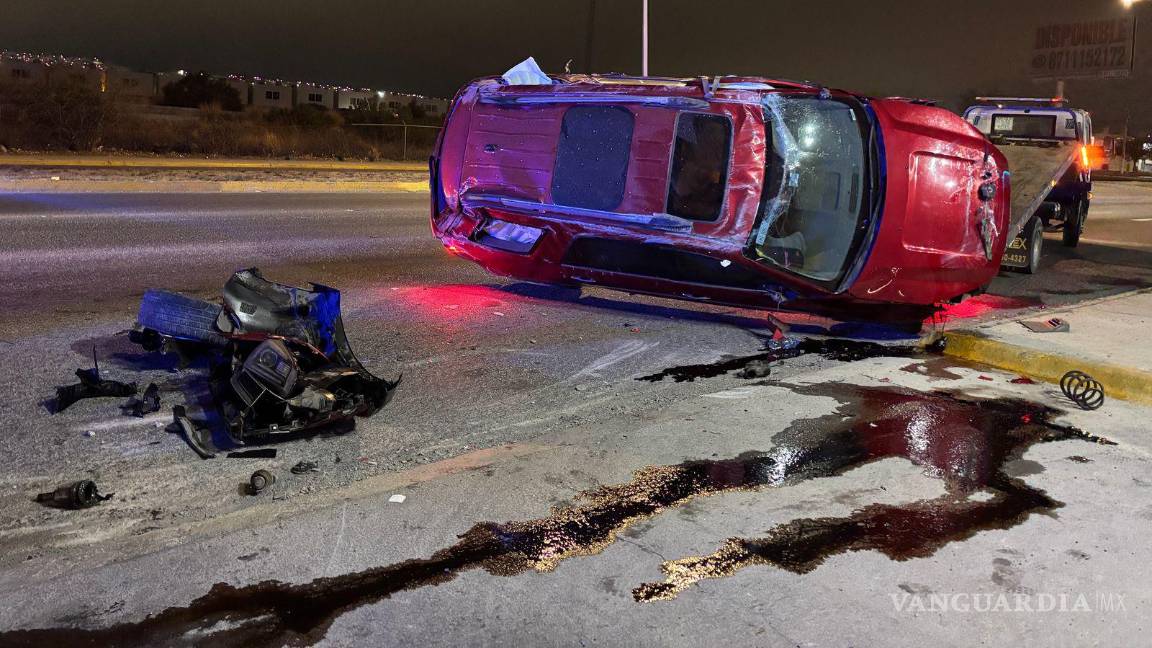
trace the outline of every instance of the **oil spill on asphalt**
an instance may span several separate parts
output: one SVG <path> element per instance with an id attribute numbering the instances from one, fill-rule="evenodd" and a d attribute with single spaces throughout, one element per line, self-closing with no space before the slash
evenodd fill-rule
<path id="1" fill-rule="evenodd" d="M 723 359 L 717 362 L 670 367 L 656 373 L 636 378 L 641 381 L 655 382 L 670 378 L 677 382 L 691 382 L 699 379 L 716 377 L 732 371 L 742 369 L 754 362 L 772 362 L 808 354 L 818 354 L 830 359 L 842 361 L 854 361 L 875 357 L 911 357 L 918 351 L 912 346 L 891 346 L 868 342 L 838 339 L 825 339 L 805 338 L 794 344 L 786 344 L 759 354 Z"/>
<path id="2" fill-rule="evenodd" d="M 0 632 L 0 645 L 212 645 L 216 646 L 307 645 L 322 639 L 335 619 L 346 612 L 406 590 L 448 582 L 464 571 L 479 569 L 505 577 L 530 571 L 549 572 L 565 559 L 599 554 L 631 525 L 697 498 L 725 492 L 785 486 L 812 478 L 836 475 L 870 462 L 890 457 L 904 457 L 947 484 L 946 497 L 899 506 L 871 505 L 848 517 L 799 520 L 774 528 L 762 539 L 730 539 L 713 555 L 664 563 L 665 581 L 642 585 L 633 592 L 639 602 L 671 598 L 700 579 L 724 576 L 751 565 L 770 565 L 800 573 L 810 571 L 828 556 L 852 550 L 877 550 L 896 560 L 930 555 L 943 545 L 970 537 L 981 530 L 1009 528 L 1033 513 L 1051 512 L 1062 504 L 1004 472 L 1003 467 L 1035 443 L 1071 439 L 1111 443 L 1052 420 L 1060 411 L 1017 399 L 974 401 L 945 391 L 924 392 L 831 383 L 793 388 L 799 394 L 832 397 L 841 404 L 835 413 L 796 421 L 773 438 L 773 449 L 722 460 L 702 460 L 638 469 L 630 482 L 590 490 L 541 519 L 474 525 L 454 544 L 431 556 L 300 584 L 267 581 L 239 588 L 220 583 L 187 606 L 170 608 L 141 621 L 94 629 L 56 628 Z M 966 498 L 979 490 L 993 494 L 983 502 Z"/>
<path id="3" fill-rule="evenodd" d="M 667 600 L 703 579 L 725 577 L 752 565 L 767 565 L 802 574 L 814 569 L 830 556 L 851 551 L 875 550 L 896 561 L 929 556 L 948 543 L 966 539 L 982 530 L 1012 528 L 1034 513 L 1050 513 L 1063 505 L 1006 471 L 1006 467 L 1035 443 L 1074 439 L 1114 445 L 1111 441 L 1053 421 L 1059 410 L 1016 399 L 975 401 L 947 392 L 919 393 L 859 388 L 855 408 L 840 408 L 858 414 L 863 422 L 847 429 L 833 451 L 846 460 L 833 473 L 884 457 L 905 457 L 945 483 L 946 494 L 939 498 L 900 505 L 872 504 L 844 517 L 798 519 L 771 529 L 762 538 L 731 538 L 711 555 L 669 561 L 660 566 L 666 580 L 641 585 L 632 591 L 637 601 Z M 978 491 L 992 496 L 980 500 L 968 497 Z M 819 394 L 820 388 L 797 391 Z M 1016 474 L 1036 472 L 1013 470 Z"/>
<path id="4" fill-rule="evenodd" d="M 927 377 L 931 380 L 957 380 L 962 378 L 961 375 L 951 370 L 956 367 L 955 363 L 950 362 L 947 358 L 940 357 L 909 364 L 901 367 L 901 370 L 907 372 Z"/>

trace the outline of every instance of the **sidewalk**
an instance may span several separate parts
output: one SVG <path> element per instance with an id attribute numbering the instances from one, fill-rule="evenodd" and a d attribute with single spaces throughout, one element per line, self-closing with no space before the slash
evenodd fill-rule
<path id="1" fill-rule="evenodd" d="M 1043 311 L 1026 318 L 1042 320 L 1058 318 L 1070 323 L 1070 332 L 1035 333 L 1021 325 L 1017 319 L 976 325 L 971 328 L 946 334 L 947 344 L 945 353 L 962 359 L 989 365 L 1055 384 L 1066 371 L 1081 370 L 1103 384 L 1106 396 L 1152 404 L 1152 348 L 1146 329 L 1152 321 L 1152 290 L 1126 294 L 1060 310 Z"/>

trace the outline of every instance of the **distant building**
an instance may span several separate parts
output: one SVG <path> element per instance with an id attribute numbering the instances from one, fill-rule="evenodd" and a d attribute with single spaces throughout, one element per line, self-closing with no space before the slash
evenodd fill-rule
<path id="1" fill-rule="evenodd" d="M 109 66 L 106 70 L 105 90 L 119 100 L 134 103 L 150 103 L 158 93 L 157 80 L 156 74 L 138 72 L 119 66 Z"/>
<path id="2" fill-rule="evenodd" d="M 266 108 L 293 108 L 293 87 L 287 84 L 269 81 L 253 81 L 251 85 L 251 101 L 249 105 Z"/>
<path id="3" fill-rule="evenodd" d="M 14 58 L 2 57 L 0 61 L 0 82 L 30 83 L 47 83 L 48 67 L 39 61 L 26 61 Z"/>
<path id="4" fill-rule="evenodd" d="M 107 65 L 98 60 L 49 55 L 0 51 L 0 84 L 8 82 L 35 84 L 79 84 L 129 103 L 160 103 L 166 86 L 183 78 L 187 74 L 183 69 L 156 73 L 138 72 L 125 67 Z M 290 108 L 300 105 L 314 105 L 332 109 L 347 110 L 362 108 L 389 110 L 399 114 L 414 106 L 421 117 L 442 118 L 450 105 L 448 100 L 398 92 L 343 88 L 316 83 L 294 82 L 231 75 L 213 77 L 225 82 L 237 91 L 241 105 L 265 108 Z"/>
<path id="5" fill-rule="evenodd" d="M 366 107 L 372 105 L 380 100 L 377 92 L 368 90 L 346 90 L 342 89 L 337 92 L 337 100 L 336 105 L 338 109 L 350 109 Z"/>
<path id="6" fill-rule="evenodd" d="M 326 108 L 335 108 L 335 103 L 336 89 L 318 85 L 301 83 L 294 86 L 295 94 L 294 105 L 311 105 L 322 106 Z"/>

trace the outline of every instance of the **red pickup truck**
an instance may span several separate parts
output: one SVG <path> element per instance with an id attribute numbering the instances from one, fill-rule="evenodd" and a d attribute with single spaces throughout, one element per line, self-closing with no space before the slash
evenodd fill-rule
<path id="1" fill-rule="evenodd" d="M 982 134 L 954 113 L 912 100 L 870 98 L 812 84 L 751 77 L 661 78 L 602 75 L 552 75 L 550 84 L 513 85 L 498 77 L 475 80 L 457 94 L 431 160 L 432 230 L 451 253 L 473 260 L 493 273 L 535 282 L 570 285 L 591 284 L 634 292 L 759 308 L 793 310 L 856 320 L 919 320 L 947 302 L 981 291 L 998 271 L 1008 232 L 1010 201 L 1006 159 Z"/>

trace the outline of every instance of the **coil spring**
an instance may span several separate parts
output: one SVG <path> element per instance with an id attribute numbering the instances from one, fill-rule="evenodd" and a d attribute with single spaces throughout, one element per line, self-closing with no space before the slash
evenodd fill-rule
<path id="1" fill-rule="evenodd" d="M 1104 399 L 1104 391 L 1102 385 L 1090 376 L 1080 371 L 1073 370 L 1064 374 L 1060 380 L 1060 387 L 1065 396 L 1085 410 L 1095 410 L 1102 406 Z"/>

